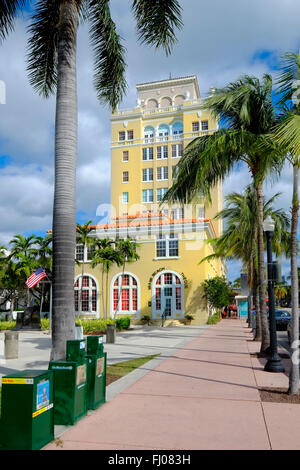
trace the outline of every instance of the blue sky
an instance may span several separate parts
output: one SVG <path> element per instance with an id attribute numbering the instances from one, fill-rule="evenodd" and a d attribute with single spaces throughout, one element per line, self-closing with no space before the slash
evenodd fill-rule
<path id="1" fill-rule="evenodd" d="M 201 95 L 205 96 L 211 86 L 221 87 L 245 74 L 261 77 L 265 72 L 275 76 L 279 58 L 286 51 L 297 52 L 300 44 L 300 0 L 235 0 L 203 2 L 199 0 L 182 0 L 184 28 L 178 35 L 178 41 L 170 56 L 166 57 L 164 53 L 138 44 L 134 21 L 130 9 L 130 1 L 111 0 L 112 14 L 126 49 L 128 93 L 120 108 L 133 107 L 136 103 L 135 84 L 164 78 L 197 74 Z M 0 106 L 0 244 L 7 244 L 16 233 L 44 235 L 52 222 L 53 178 L 53 135 L 55 111 L 55 99 L 44 100 L 35 94 L 28 82 L 26 71 L 27 14 L 16 20 L 15 31 L 0 47 L 0 79 L 6 83 L 6 104 Z M 97 102 L 92 75 L 92 54 L 89 46 L 88 29 L 86 25 L 80 27 L 78 41 L 78 93 L 79 127 L 77 191 L 78 222 L 99 221 L 96 211 L 100 204 L 109 203 L 110 185 L 109 179 L 110 169 L 110 110 Z M 288 212 L 291 204 L 291 169 L 286 165 L 279 179 L 265 183 L 266 198 L 277 192 L 283 192 L 277 203 Z M 223 194 L 243 189 L 250 181 L 249 173 L 244 166 L 239 166 L 223 183 Z M 232 262 L 228 264 L 230 279 L 239 277 L 240 263 Z M 283 271 L 289 273 L 288 263 L 283 259 Z"/>

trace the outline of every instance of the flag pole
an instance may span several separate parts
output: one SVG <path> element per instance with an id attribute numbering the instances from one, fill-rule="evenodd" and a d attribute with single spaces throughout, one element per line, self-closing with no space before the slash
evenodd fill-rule
<path id="1" fill-rule="evenodd" d="M 41 317 L 42 309 L 43 301 L 44 285 L 43 281 L 42 283 L 42 290 L 41 294 L 40 309 L 40 319 Z"/>

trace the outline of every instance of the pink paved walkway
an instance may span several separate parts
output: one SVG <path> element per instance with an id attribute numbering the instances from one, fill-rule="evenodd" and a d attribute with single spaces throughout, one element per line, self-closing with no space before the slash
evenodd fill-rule
<path id="1" fill-rule="evenodd" d="M 265 386 L 280 387 L 288 385 L 288 378 L 286 374 L 274 374 L 263 371 L 264 361 L 251 357 L 249 353 L 258 351 L 260 344 L 252 341 L 251 331 L 242 320 L 223 320 L 189 343 L 120 394 L 87 417 L 83 418 L 61 436 L 62 447 L 58 447 L 54 441 L 43 449 L 72 450 L 128 449 L 143 450 L 196 450 L 281 449 L 300 449 L 300 405 L 290 405 L 275 403 L 261 403 L 258 387 Z"/>

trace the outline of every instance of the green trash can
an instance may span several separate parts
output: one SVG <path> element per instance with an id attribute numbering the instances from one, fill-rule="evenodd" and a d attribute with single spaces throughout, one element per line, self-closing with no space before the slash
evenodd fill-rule
<path id="1" fill-rule="evenodd" d="M 54 417 L 53 394 L 53 373 L 48 370 L 24 370 L 2 377 L 2 391 L 1 410 L 0 433 L 0 447 L 4 450 L 38 450 L 54 439 Z"/>
<path id="2" fill-rule="evenodd" d="M 85 340 L 69 340 L 67 344 L 66 360 L 51 361 L 49 364 L 49 370 L 52 370 L 54 375 L 54 424 L 59 425 L 72 425 L 87 413 L 87 362 L 85 358 Z"/>
<path id="3" fill-rule="evenodd" d="M 103 350 L 103 335 L 93 335 L 87 337 L 87 353 L 86 357 L 87 361 L 87 408 L 94 410 L 106 402 L 106 370 L 107 354 Z"/>

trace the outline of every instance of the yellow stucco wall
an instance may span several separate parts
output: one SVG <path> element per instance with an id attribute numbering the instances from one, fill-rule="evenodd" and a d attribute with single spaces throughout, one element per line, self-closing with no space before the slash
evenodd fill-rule
<path id="1" fill-rule="evenodd" d="M 180 144 L 184 147 L 196 137 L 213 132 L 217 129 L 217 121 L 208 113 L 200 109 L 200 96 L 196 77 L 185 77 L 187 78 L 138 85 L 139 98 L 143 98 L 135 108 L 115 112 L 111 117 L 111 222 L 114 222 L 113 218 L 127 214 L 132 215 L 147 211 L 156 212 L 161 209 L 156 198 L 158 188 L 171 188 L 173 168 L 181 158 L 172 156 L 172 145 Z M 194 324 L 202 324 L 206 322 L 208 315 L 207 305 L 200 285 L 206 278 L 224 274 L 224 264 L 218 260 L 198 264 L 200 260 L 212 252 L 211 247 L 202 241 L 184 241 L 179 234 L 179 253 L 177 258 L 156 259 L 156 239 L 145 240 L 145 231 L 134 237 L 140 244 L 138 251 L 140 259 L 134 263 L 126 265 L 126 272 L 134 274 L 138 281 L 140 309 L 138 317 L 145 315 L 152 315 L 152 285 L 154 273 L 168 271 L 176 273 L 181 277 L 184 283 L 184 311 L 175 318 L 182 318 L 186 314 L 191 314 L 195 317 Z M 220 182 L 212 191 L 212 203 L 208 204 L 199 198 L 190 208 L 185 207 L 185 219 L 204 217 L 209 228 L 203 228 L 203 238 L 210 238 L 222 234 L 222 220 L 213 221 L 214 216 L 222 209 L 222 187 Z M 160 141 L 158 134 L 158 126 L 164 124 L 172 126 L 177 122 L 183 122 L 182 135 L 174 135 L 170 132 L 166 140 Z M 86 263 L 85 273 L 89 273 L 97 279 L 98 293 L 98 315 L 103 316 L 102 308 L 101 267 L 93 269 Z M 169 94 L 173 93 L 173 105 L 165 108 L 147 109 L 147 101 L 153 96 L 157 102 L 165 102 L 166 90 Z M 112 314 L 111 295 L 111 285 L 115 275 L 123 271 L 115 266 L 109 272 L 108 280 L 109 288 L 109 313 Z M 142 203 L 142 189 L 154 189 L 154 203 Z M 142 182 L 142 168 L 153 168 L 153 182 Z M 157 146 L 168 145 L 168 159 L 157 159 Z M 152 141 L 144 141 L 144 128 L 151 125 L 156 131 Z M 168 180 L 157 180 L 157 168 L 168 166 Z M 153 147 L 153 160 L 143 160 L 143 150 L 147 147 Z M 175 106 L 178 95 L 184 97 L 184 91 L 194 99 L 183 99 L 181 106 Z M 129 195 L 128 205 L 122 202 L 122 195 L 125 191 Z M 203 121 L 208 121 L 208 131 L 201 131 Z M 123 182 L 123 172 L 128 172 L 129 182 Z M 185 233 L 185 238 L 195 238 L 195 233 Z M 123 161 L 124 151 L 128 152 L 128 161 Z M 193 123 L 199 123 L 199 131 L 195 130 Z M 120 140 L 120 135 L 123 131 L 125 140 Z M 76 273 L 81 274 L 80 267 L 76 267 Z M 170 208 L 181 207 L 177 203 Z M 137 315 L 132 315 L 133 321 Z"/>

